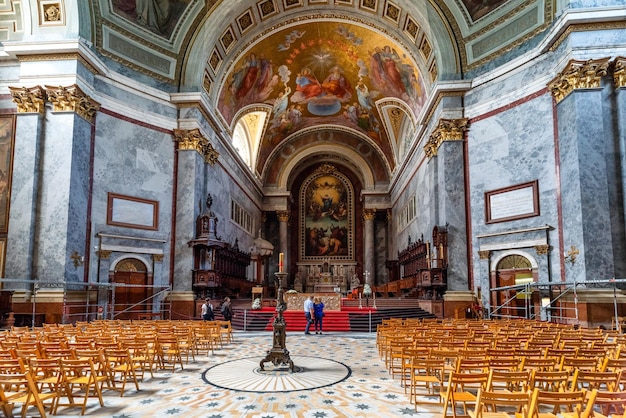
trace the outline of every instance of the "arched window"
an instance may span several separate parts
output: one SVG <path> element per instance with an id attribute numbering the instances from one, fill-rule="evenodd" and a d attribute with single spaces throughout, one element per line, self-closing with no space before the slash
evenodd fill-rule
<path id="1" fill-rule="evenodd" d="M 244 123 L 240 120 L 236 125 L 233 134 L 233 146 L 238 152 L 240 156 L 247 166 L 251 168 L 251 160 L 250 143 L 248 134 Z"/>

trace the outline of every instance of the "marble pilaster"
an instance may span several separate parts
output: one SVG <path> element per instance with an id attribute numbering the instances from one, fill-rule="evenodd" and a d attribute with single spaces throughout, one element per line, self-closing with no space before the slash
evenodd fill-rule
<path id="1" fill-rule="evenodd" d="M 33 198 L 38 188 L 39 177 L 37 174 L 38 170 L 42 120 L 43 114 L 36 112 L 32 113 L 18 113 L 15 130 L 15 136 L 12 186 L 7 241 L 12 244 L 7 246 L 5 266 L 5 277 L 17 279 L 29 279 L 33 277 L 34 248 L 36 239 L 35 234 L 37 203 Z M 5 288 L 22 288 L 28 285 L 19 286 L 11 283 L 6 283 Z"/>
<path id="2" fill-rule="evenodd" d="M 176 233 L 174 247 L 175 258 L 174 270 L 173 291 L 178 292 L 191 291 L 193 282 L 193 250 L 188 244 L 189 240 L 196 237 L 196 222 L 201 213 L 206 197 L 203 193 L 203 184 L 205 161 L 202 150 L 203 144 L 208 142 L 197 129 L 192 130 L 174 130 L 175 140 L 178 144 L 176 206 L 175 220 L 176 226 Z"/>
<path id="3" fill-rule="evenodd" d="M 605 95 L 606 91 L 600 85 L 601 72 L 596 69 L 593 78 L 598 79 L 596 84 L 585 83 L 581 88 L 575 88 L 564 93 L 552 87 L 553 93 L 558 102 L 557 109 L 560 165 L 560 176 L 562 195 L 563 224 L 569 226 L 563 230 L 563 242 L 565 247 L 575 246 L 582 250 L 575 263 L 565 270 L 567 281 L 605 279 L 614 277 L 615 257 L 612 238 L 603 232 L 612 230 L 611 205 L 616 203 L 616 195 L 608 183 L 609 174 L 614 171 L 610 149 L 613 135 L 610 117 L 605 110 L 603 104 L 607 102 Z M 576 67 L 571 63 L 562 73 L 575 80 L 578 73 L 580 78 L 593 70 L 587 67 Z M 567 85 L 577 84 L 569 79 Z"/>

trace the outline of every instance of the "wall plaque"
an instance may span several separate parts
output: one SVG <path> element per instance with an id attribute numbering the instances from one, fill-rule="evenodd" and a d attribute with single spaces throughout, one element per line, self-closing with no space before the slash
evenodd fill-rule
<path id="1" fill-rule="evenodd" d="M 485 193 L 485 212 L 487 224 L 522 219 L 539 215 L 538 180 L 529 182 L 491 191 Z"/>

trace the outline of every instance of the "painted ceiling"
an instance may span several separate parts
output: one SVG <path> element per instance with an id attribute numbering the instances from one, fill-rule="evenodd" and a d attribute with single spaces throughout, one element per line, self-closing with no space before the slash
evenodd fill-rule
<path id="1" fill-rule="evenodd" d="M 322 142 L 338 154 L 363 156 L 371 177 L 378 183 L 388 183 L 409 146 L 405 141 L 416 132 L 438 78 L 462 79 L 465 70 L 486 62 L 550 23 L 550 0 L 272 0 L 240 1 L 210 0 L 91 0 L 96 22 L 96 48 L 104 55 L 184 91 L 203 89 L 209 96 L 219 122 L 231 133 L 238 121 L 255 112 L 265 112 L 264 125 L 256 144 L 250 146 L 254 153 L 252 170 L 267 184 L 278 180 L 282 168 L 300 152 Z M 519 27 L 503 31 L 506 22 L 514 20 Z M 333 138 L 321 142 L 318 138 Z"/>

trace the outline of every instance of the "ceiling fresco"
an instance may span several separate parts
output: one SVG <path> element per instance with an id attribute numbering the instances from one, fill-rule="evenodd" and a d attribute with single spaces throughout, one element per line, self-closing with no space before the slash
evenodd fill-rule
<path id="1" fill-rule="evenodd" d="M 174 1 L 166 0 L 156 0 L 152 1 L 138 0 L 111 0 L 112 9 L 115 13 L 128 20 L 158 35 L 169 39 L 185 9 L 192 0 L 178 0 Z"/>
<path id="2" fill-rule="evenodd" d="M 288 136 L 303 129 L 326 125 L 341 126 L 367 136 L 381 148 L 390 162 L 394 160 L 376 104 L 377 100 L 394 98 L 403 102 L 417 115 L 426 99 L 424 80 L 419 70 L 403 50 L 387 38 L 360 26 L 334 22 L 304 24 L 289 28 L 264 39 L 245 54 L 230 73 L 220 95 L 218 109 L 230 126 L 237 112 L 249 105 L 263 103 L 271 106 L 272 110 L 257 161 L 257 167 L 263 167 L 272 149 Z"/>

